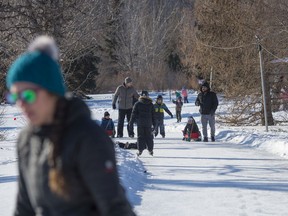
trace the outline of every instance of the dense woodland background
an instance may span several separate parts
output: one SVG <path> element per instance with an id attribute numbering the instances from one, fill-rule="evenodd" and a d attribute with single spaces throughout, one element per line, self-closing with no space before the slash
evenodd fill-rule
<path id="1" fill-rule="evenodd" d="M 0 0 L 0 43 L 1 95 L 5 90 L 5 78 L 7 69 L 13 60 L 26 49 L 30 41 L 38 35 L 47 34 L 55 38 L 59 46 L 61 54 L 60 61 L 63 70 L 63 74 L 69 90 L 87 93 L 99 93 L 113 91 L 128 76 L 132 77 L 135 88 L 154 90 L 180 89 L 184 86 L 197 90 L 199 86 L 198 79 L 211 80 L 212 89 L 227 98 L 232 99 L 236 103 L 231 108 L 231 114 L 226 116 L 220 116 L 223 121 L 233 124 L 254 124 L 263 123 L 263 107 L 261 89 L 261 82 L 258 44 L 261 44 L 264 70 L 269 126 L 278 122 L 273 117 L 273 111 L 287 110 L 288 106 L 286 95 L 288 89 L 287 64 L 284 59 L 288 56 L 288 0 L 127 0 Z"/>

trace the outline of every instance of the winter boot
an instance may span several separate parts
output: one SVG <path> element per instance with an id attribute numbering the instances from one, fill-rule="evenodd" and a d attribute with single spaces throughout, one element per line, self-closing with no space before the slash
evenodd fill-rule
<path id="1" fill-rule="evenodd" d="M 208 138 L 206 137 L 204 137 L 203 142 L 208 142 Z"/>
<path id="2" fill-rule="evenodd" d="M 215 137 L 213 136 L 211 136 L 211 141 L 214 142 L 215 142 Z"/>
<path id="3" fill-rule="evenodd" d="M 143 151 L 140 151 L 140 150 L 135 154 L 138 156 L 140 156 L 141 155 Z"/>

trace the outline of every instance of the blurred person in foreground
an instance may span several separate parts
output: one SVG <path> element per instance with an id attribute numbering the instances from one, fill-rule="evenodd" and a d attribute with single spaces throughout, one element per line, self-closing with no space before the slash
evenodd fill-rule
<path id="1" fill-rule="evenodd" d="M 201 91 L 198 95 L 196 99 L 195 104 L 196 106 L 200 106 L 199 113 L 200 111 L 201 116 L 202 132 L 204 137 L 203 141 L 208 143 L 208 137 L 207 128 L 208 122 L 210 127 L 211 141 L 214 142 L 215 140 L 215 113 L 217 109 L 218 105 L 218 99 L 216 93 L 210 90 L 210 85 L 206 82 L 204 82 L 201 86 L 200 91 Z"/>
<path id="2" fill-rule="evenodd" d="M 19 161 L 19 173 L 17 202 L 14 216 L 61 216 L 65 215 L 82 216 L 90 216 L 135 215 L 125 195 L 124 190 L 120 184 L 115 158 L 114 145 L 109 137 L 105 134 L 104 130 L 91 119 L 89 108 L 82 100 L 65 95 L 66 90 L 62 76 L 60 66 L 57 62 L 58 50 L 53 39 L 46 36 L 39 36 L 30 46 L 28 51 L 17 58 L 8 71 L 6 80 L 8 89 L 7 100 L 18 105 L 28 120 L 28 125 L 21 131 L 17 143 L 17 150 Z"/>

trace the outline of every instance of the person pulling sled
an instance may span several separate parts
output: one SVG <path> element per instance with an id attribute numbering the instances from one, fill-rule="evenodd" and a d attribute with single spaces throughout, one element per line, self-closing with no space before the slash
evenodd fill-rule
<path id="1" fill-rule="evenodd" d="M 188 116 L 188 121 L 183 131 L 183 139 L 181 140 L 188 141 L 201 141 L 201 133 L 195 120 L 191 115 L 189 118 Z"/>

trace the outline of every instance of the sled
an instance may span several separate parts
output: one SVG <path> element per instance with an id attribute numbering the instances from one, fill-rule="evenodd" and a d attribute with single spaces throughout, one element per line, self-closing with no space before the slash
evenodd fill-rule
<path id="1" fill-rule="evenodd" d="M 114 130 L 105 130 L 106 134 L 110 137 L 114 137 L 115 133 L 114 134 Z"/>
<path id="2" fill-rule="evenodd" d="M 183 138 L 183 140 L 188 141 L 201 141 L 201 135 L 200 137 L 199 133 L 191 133 L 190 136 L 190 138 L 188 134 L 185 134 Z"/>
<path id="3" fill-rule="evenodd" d="M 125 142 L 127 143 L 117 141 L 116 143 L 120 148 L 127 149 L 138 149 L 137 142 L 132 143 L 130 142 Z"/>

